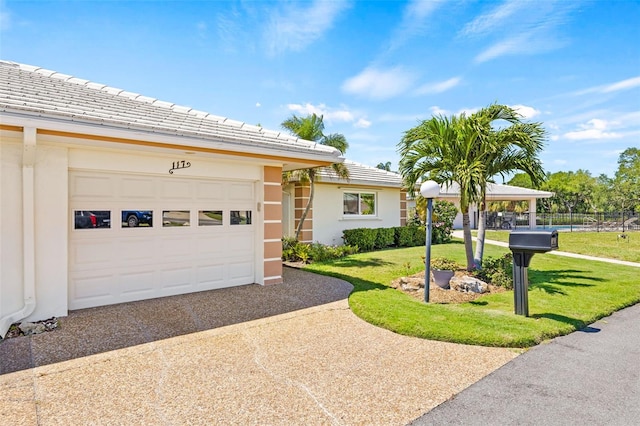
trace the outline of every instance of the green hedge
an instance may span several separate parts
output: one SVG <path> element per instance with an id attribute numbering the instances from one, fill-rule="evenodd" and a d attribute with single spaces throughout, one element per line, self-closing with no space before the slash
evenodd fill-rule
<path id="1" fill-rule="evenodd" d="M 360 251 L 369 251 L 383 249 L 391 247 L 408 247 L 424 245 L 426 239 L 425 228 L 420 226 L 402 226 L 404 227 L 381 228 L 359 228 L 343 230 L 343 240 L 346 245 L 355 246 L 359 247 Z"/>
<path id="2" fill-rule="evenodd" d="M 351 246 L 358 246 L 361 251 L 372 251 L 376 247 L 376 243 L 378 231 L 378 229 L 370 228 L 355 228 L 357 229 L 344 230 L 343 233 L 344 244 Z"/>
<path id="3" fill-rule="evenodd" d="M 375 246 L 376 249 L 383 249 L 387 247 L 393 246 L 395 243 L 395 232 L 394 228 L 377 228 L 376 230 L 377 232 Z"/>

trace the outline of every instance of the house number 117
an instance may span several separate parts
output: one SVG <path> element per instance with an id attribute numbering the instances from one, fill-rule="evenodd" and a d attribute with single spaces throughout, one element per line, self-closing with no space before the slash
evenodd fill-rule
<path id="1" fill-rule="evenodd" d="M 173 171 L 176 170 L 180 169 L 189 168 L 191 165 L 191 163 L 187 161 L 181 160 L 173 162 L 172 163 L 172 167 L 169 171 L 169 174 L 173 174 Z"/>

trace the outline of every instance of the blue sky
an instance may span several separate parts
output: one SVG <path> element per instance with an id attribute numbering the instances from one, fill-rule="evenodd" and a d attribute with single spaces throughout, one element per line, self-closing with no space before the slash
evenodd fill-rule
<path id="1" fill-rule="evenodd" d="M 0 55 L 2 59 L 34 65 L 275 130 L 293 113 L 302 116 L 313 112 L 324 115 L 326 133 L 344 133 L 350 145 L 346 158 L 369 165 L 390 161 L 397 168 L 396 145 L 405 131 L 436 114 L 447 115 L 470 112 L 495 102 L 515 107 L 531 121 L 542 121 L 550 136 L 542 157 L 547 172 L 587 169 L 594 175 L 615 173 L 619 153 L 627 147 L 640 147 L 640 1 L 623 0 L 597 1 L 342 1 L 32 1 L 0 0 Z"/>

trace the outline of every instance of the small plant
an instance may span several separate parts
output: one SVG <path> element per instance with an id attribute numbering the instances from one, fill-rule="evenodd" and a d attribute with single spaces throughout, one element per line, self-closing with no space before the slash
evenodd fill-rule
<path id="1" fill-rule="evenodd" d="M 358 246 L 341 245 L 343 246 L 328 246 L 317 242 L 312 244 L 302 243 L 298 242 L 295 238 L 282 238 L 282 259 L 286 261 L 295 262 L 302 262 L 306 263 L 327 261 L 344 257 L 359 252 Z"/>
<path id="2" fill-rule="evenodd" d="M 431 259 L 431 268 L 439 270 L 451 270 L 456 271 L 454 270 L 462 269 L 462 266 L 453 260 L 446 258 L 440 257 L 438 258 Z"/>
<path id="3" fill-rule="evenodd" d="M 304 263 L 309 263 L 310 255 L 310 245 L 306 244 L 297 244 L 294 248 L 294 254 L 296 258 Z"/>
<path id="4" fill-rule="evenodd" d="M 411 270 L 411 264 L 408 260 L 407 262 L 404 262 L 403 266 L 406 272 L 406 275 L 409 275 Z"/>
<path id="5" fill-rule="evenodd" d="M 491 283 L 491 284 L 509 289 L 513 289 L 512 264 L 512 253 L 507 253 L 498 258 L 488 257 L 483 261 L 482 269 L 475 272 L 475 276 L 484 281 Z"/>

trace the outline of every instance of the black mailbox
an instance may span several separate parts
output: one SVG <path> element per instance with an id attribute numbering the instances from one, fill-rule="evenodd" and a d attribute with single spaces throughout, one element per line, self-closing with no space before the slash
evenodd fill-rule
<path id="1" fill-rule="evenodd" d="M 535 231 L 527 230 L 515 230 L 510 233 L 509 238 L 509 248 L 513 251 L 527 251 L 537 253 L 542 253 L 558 249 L 558 232 L 555 230 L 539 230 Z"/>
<path id="2" fill-rule="evenodd" d="M 535 253 L 543 253 L 558 249 L 558 232 L 555 230 L 515 230 L 510 233 L 509 238 L 509 247 L 513 254 L 513 272 L 515 313 L 521 315 L 528 316 L 528 267 L 532 258 Z"/>

